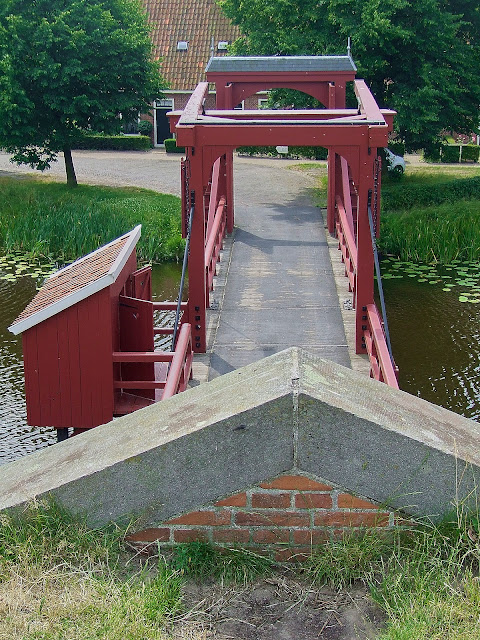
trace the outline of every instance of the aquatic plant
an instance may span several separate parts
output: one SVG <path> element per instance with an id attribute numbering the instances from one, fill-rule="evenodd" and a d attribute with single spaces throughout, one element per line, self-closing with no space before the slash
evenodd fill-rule
<path id="1" fill-rule="evenodd" d="M 180 202 L 178 197 L 136 188 L 120 188 L 89 186 L 80 186 L 74 190 L 68 189 L 66 185 L 42 180 L 0 178 L 0 248 L 6 253 L 18 252 L 55 259 L 64 262 L 74 260 L 125 233 L 142 223 L 142 236 L 138 245 L 138 256 L 142 261 L 159 262 L 178 259 L 183 254 L 183 242 L 181 235 Z"/>

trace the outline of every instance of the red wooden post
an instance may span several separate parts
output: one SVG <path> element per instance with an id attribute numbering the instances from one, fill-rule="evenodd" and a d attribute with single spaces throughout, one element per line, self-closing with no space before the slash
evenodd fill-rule
<path id="1" fill-rule="evenodd" d="M 366 323 L 367 306 L 374 302 L 374 258 L 368 216 L 368 203 L 369 191 L 372 187 L 373 169 L 373 156 L 368 154 L 368 150 L 363 147 L 359 153 L 359 168 L 357 185 L 358 199 L 357 224 L 357 241 L 358 257 L 356 291 L 356 326 L 355 339 L 356 353 L 366 353 L 363 338 L 363 327 Z"/>
<path id="2" fill-rule="evenodd" d="M 190 158 L 191 174 L 189 186 L 191 195 L 194 200 L 194 212 L 188 264 L 189 282 L 188 313 L 189 320 L 192 324 L 193 348 L 195 352 L 206 352 L 206 290 L 205 255 L 205 225 L 204 202 L 204 190 L 211 171 L 207 171 L 204 161 L 203 146 L 190 149 Z"/>
<path id="3" fill-rule="evenodd" d="M 231 234 L 234 229 L 234 184 L 233 161 L 233 149 L 224 154 L 226 158 L 225 165 L 226 196 L 227 228 L 227 233 Z"/>

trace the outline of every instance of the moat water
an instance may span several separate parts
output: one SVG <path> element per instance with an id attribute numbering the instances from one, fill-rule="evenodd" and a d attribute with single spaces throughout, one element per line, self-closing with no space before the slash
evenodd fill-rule
<path id="1" fill-rule="evenodd" d="M 400 372 L 399 384 L 403 390 L 475 420 L 480 420 L 480 265 L 456 263 L 439 269 L 428 266 L 387 260 L 382 262 L 382 271 L 385 275 L 384 286 L 393 350 Z M 7 328 L 33 297 L 45 274 L 52 269 L 52 265 L 30 265 L 18 258 L 0 258 L 0 465 L 54 443 L 56 439 L 56 429 L 31 427 L 26 424 L 21 337 L 12 335 Z M 154 265 L 152 276 L 154 298 L 160 300 L 177 300 L 181 265 Z"/>
<path id="2" fill-rule="evenodd" d="M 20 336 L 15 336 L 8 331 L 8 327 L 32 299 L 46 274 L 55 269 L 55 265 L 43 264 L 32 265 L 18 257 L 13 256 L 8 258 L 0 257 L 0 435 L 0 465 L 47 446 L 56 443 L 56 429 L 27 426 L 23 374 L 22 341 Z M 174 264 L 154 265 L 152 272 L 152 297 L 157 300 L 177 300 L 178 290 L 181 273 L 181 265 Z"/>

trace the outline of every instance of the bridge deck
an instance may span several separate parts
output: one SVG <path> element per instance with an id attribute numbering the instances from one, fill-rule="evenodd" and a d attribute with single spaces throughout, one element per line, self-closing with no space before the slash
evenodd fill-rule
<path id="1" fill-rule="evenodd" d="M 209 332 L 210 379 L 292 346 L 300 346 L 319 356 L 350 367 L 350 362 L 323 223 L 319 209 L 312 205 L 309 190 L 313 185 L 312 179 L 300 172 L 286 169 L 288 161 L 265 162 L 253 160 L 237 163 L 235 169 L 235 207 L 236 225 L 229 265 L 222 263 L 221 268 L 227 276 L 223 301 L 221 288 L 214 293 L 213 299 L 220 303 L 218 322 L 214 330 Z"/>

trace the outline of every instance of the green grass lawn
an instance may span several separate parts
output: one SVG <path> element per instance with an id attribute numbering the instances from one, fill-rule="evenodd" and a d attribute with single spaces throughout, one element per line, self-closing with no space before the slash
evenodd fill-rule
<path id="1" fill-rule="evenodd" d="M 177 260 L 183 255 L 183 241 L 181 237 L 181 205 L 178 197 L 137 188 L 115 188 L 99 186 L 82 186 L 72 189 L 63 184 L 30 178 L 9 178 L 0 178 L 0 249 L 6 252 L 21 252 L 49 256 L 61 261 L 74 260 L 129 231 L 137 225 L 142 223 L 142 235 L 137 249 L 140 260 L 147 262 L 159 262 Z"/>

